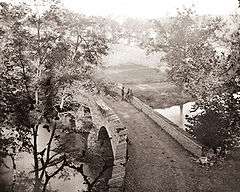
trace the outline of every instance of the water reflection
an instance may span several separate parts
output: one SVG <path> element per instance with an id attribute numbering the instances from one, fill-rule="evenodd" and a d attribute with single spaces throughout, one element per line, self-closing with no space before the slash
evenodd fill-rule
<path id="1" fill-rule="evenodd" d="M 185 129 L 185 125 L 187 122 L 186 118 L 184 117 L 187 115 L 193 115 L 199 113 L 199 111 L 193 112 L 191 112 L 192 106 L 196 103 L 194 102 L 188 102 L 183 105 L 182 109 L 181 111 L 180 105 L 178 105 L 166 108 L 159 109 L 155 109 L 155 111 L 156 111 L 162 115 L 167 118 L 171 121 L 176 124 L 180 127 L 184 129 Z"/>

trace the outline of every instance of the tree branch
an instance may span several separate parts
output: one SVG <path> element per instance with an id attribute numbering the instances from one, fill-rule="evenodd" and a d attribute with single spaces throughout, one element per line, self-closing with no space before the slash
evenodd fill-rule
<path id="1" fill-rule="evenodd" d="M 47 168 L 47 166 L 49 163 L 50 156 L 51 146 L 55 133 L 56 129 L 56 123 L 54 120 L 54 124 L 53 128 L 48 144 L 46 154 L 46 160 L 44 166 L 42 168 L 42 172 L 40 178 L 41 179 L 43 178 L 45 169 Z"/>

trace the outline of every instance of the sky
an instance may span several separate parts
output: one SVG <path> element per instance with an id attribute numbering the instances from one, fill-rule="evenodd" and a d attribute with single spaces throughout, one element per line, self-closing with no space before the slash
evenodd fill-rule
<path id="1" fill-rule="evenodd" d="M 194 8 L 199 15 L 211 14 L 212 15 L 227 15 L 236 12 L 238 7 L 238 0 L 62 0 L 65 7 L 66 7 L 74 11 L 82 13 L 87 15 L 108 16 L 116 17 L 121 16 L 130 17 L 151 18 L 155 18 L 174 15 L 177 8 L 182 8 L 183 6 L 188 7 L 194 6 Z"/>

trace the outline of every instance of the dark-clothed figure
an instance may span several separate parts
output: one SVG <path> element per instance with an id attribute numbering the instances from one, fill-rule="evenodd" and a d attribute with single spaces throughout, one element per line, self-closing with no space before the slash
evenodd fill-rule
<path id="1" fill-rule="evenodd" d="M 124 85 L 122 88 L 122 100 L 124 100 Z"/>
<path id="2" fill-rule="evenodd" d="M 130 89 L 128 87 L 128 90 L 126 94 L 126 97 L 125 97 L 128 102 L 130 98 Z"/>
<path id="3" fill-rule="evenodd" d="M 130 89 L 129 96 L 129 101 L 131 102 L 133 98 L 133 93 L 132 89 Z"/>

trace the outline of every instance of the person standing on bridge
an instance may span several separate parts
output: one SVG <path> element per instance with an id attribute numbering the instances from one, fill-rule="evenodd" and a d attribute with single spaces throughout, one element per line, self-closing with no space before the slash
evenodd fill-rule
<path id="1" fill-rule="evenodd" d="M 125 89 L 123 85 L 122 87 L 122 91 L 121 89 L 122 95 L 122 100 L 124 100 L 124 89 Z"/>
<path id="2" fill-rule="evenodd" d="M 133 98 L 133 93 L 132 89 L 130 89 L 129 94 L 129 100 L 130 104 Z"/>
<path id="3" fill-rule="evenodd" d="M 129 87 L 125 97 L 127 101 L 131 101 L 129 100 L 130 98 L 130 89 Z"/>

